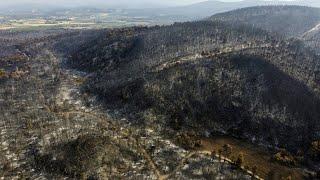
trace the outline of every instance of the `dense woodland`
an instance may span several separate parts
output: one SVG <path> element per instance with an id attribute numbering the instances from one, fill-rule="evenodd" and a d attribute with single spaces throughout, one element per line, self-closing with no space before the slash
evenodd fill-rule
<path id="1" fill-rule="evenodd" d="M 201 22 L 176 23 L 170 26 L 146 28 L 133 28 L 110 31 L 103 35 L 95 44 L 74 54 L 72 58 L 71 65 L 94 73 L 84 89 L 91 93 L 100 95 L 108 105 L 113 105 L 118 103 L 122 106 L 132 104 L 131 108 L 141 111 L 147 108 L 154 108 L 160 113 L 168 115 L 168 124 L 176 123 L 180 128 L 187 127 L 199 128 L 198 126 L 206 127 L 208 131 L 228 131 L 235 132 L 239 135 L 261 140 L 282 147 L 289 147 L 296 150 L 307 147 L 313 140 L 317 139 L 319 112 L 319 74 L 320 63 L 317 56 L 311 51 L 304 47 L 303 42 L 293 39 L 288 40 L 274 34 L 270 34 L 262 30 L 240 25 L 230 25 L 220 22 L 199 21 Z M 191 56 L 197 53 L 198 57 Z"/>
<path id="2" fill-rule="evenodd" d="M 227 26 L 219 22 L 189 22 L 187 23 L 179 23 L 169 26 L 146 28 L 136 28 L 122 29 L 109 32 L 104 35 L 96 42 L 92 42 L 78 52 L 73 55 L 70 64 L 74 67 L 79 67 L 88 70 L 102 69 L 105 71 L 96 71 L 100 73 L 113 73 L 115 77 L 108 76 L 102 78 L 111 78 L 111 80 L 102 86 L 108 86 L 113 88 L 127 82 L 129 78 L 136 79 L 141 78 L 145 72 L 152 71 L 152 68 L 159 66 L 169 61 L 174 61 L 185 56 L 199 54 L 203 51 L 210 52 L 218 52 L 222 49 L 242 48 L 244 46 L 255 46 L 261 42 L 267 42 L 272 43 L 272 38 L 266 32 L 245 27 L 237 27 Z M 234 27 L 239 30 L 233 30 Z M 115 85 L 110 83 L 116 83 Z M 108 90 L 108 88 L 103 89 Z"/>
<path id="3" fill-rule="evenodd" d="M 254 28 L 259 28 L 265 30 L 269 32 L 276 33 L 281 36 L 285 38 L 296 38 L 304 41 L 307 46 L 313 49 L 316 53 L 320 53 L 319 48 L 320 50 L 319 38 L 320 32 L 319 28 L 320 20 L 320 9 L 316 8 L 297 6 L 262 6 L 260 7 L 253 7 L 245 8 L 223 13 L 217 14 L 212 16 L 207 20 L 220 21 L 225 22 L 231 24 L 245 24 Z"/>
<path id="4" fill-rule="evenodd" d="M 270 32 L 275 32 L 279 34 L 291 37 L 295 37 L 300 36 L 307 31 L 319 24 L 320 18 L 320 12 L 319 8 L 315 8 L 298 6 L 262 6 L 260 7 L 252 7 L 240 9 L 229 12 L 217 14 L 209 18 L 209 20 L 218 20 L 229 23 L 234 24 L 246 24 L 255 28 L 259 28 L 267 30 Z"/>
<path id="5" fill-rule="evenodd" d="M 192 153 L 170 143 L 159 135 L 159 132 L 151 133 L 141 125 L 140 127 L 130 126 L 130 122 L 125 121 L 116 117 L 110 117 L 101 106 L 95 105 L 95 99 L 80 93 L 79 89 L 86 78 L 83 73 L 65 68 L 65 60 L 69 57 L 68 53 L 74 52 L 78 48 L 103 34 L 105 30 L 100 31 L 59 31 L 51 36 L 41 37 L 43 32 L 39 31 L 39 36 L 29 37 L 27 32 L 24 37 L 22 31 L 17 38 L 21 41 L 14 43 L 15 36 L 12 36 L 12 45 L 5 47 L 9 50 L 2 54 L 0 61 L 1 65 L 0 76 L 0 177 L 7 179 L 22 179 L 26 178 L 39 179 L 58 179 L 62 178 L 83 179 L 119 179 L 123 178 L 144 179 L 175 179 L 179 177 L 194 177 L 192 171 L 200 171 L 208 178 L 223 177 L 230 179 L 250 179 L 250 175 L 239 169 L 229 162 L 219 160 L 212 155 Z M 181 170 L 186 159 L 191 161 L 187 169 Z"/>

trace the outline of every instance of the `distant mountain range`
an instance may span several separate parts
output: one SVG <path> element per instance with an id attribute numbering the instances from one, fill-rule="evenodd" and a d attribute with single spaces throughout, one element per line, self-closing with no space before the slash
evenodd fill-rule
<path id="1" fill-rule="evenodd" d="M 131 11 L 137 14 L 148 15 L 152 14 L 155 16 L 161 15 L 176 16 L 184 16 L 184 17 L 197 19 L 210 16 L 213 14 L 224 12 L 247 7 L 255 6 L 278 5 L 296 5 L 316 7 L 320 7 L 320 1 L 312 0 L 308 0 L 300 1 L 302 0 L 290 1 L 283 1 L 279 0 L 275 1 L 253 0 L 246 0 L 235 2 L 224 2 L 216 0 L 210 0 L 203 2 L 194 4 L 186 6 L 174 7 L 166 8 L 152 9 L 148 9 L 136 11 Z"/>
<path id="2" fill-rule="evenodd" d="M 133 16 L 174 16 L 185 17 L 181 20 L 197 19 L 211 16 L 213 14 L 224 12 L 236 9 L 248 7 L 253 6 L 276 5 L 298 5 L 307 6 L 320 7 L 320 1 L 316 0 L 305 0 L 287 1 L 275 0 L 271 1 L 259 0 L 246 0 L 235 2 L 225 2 L 217 0 L 210 0 L 199 3 L 189 5 L 185 6 L 175 6 L 178 4 L 168 1 L 164 1 L 160 3 L 156 3 L 144 0 L 137 1 L 125 0 L 119 0 L 115 2 L 107 1 L 94 0 L 89 3 L 84 1 L 79 1 L 79 3 L 52 3 L 48 2 L 44 3 L 31 3 L 26 2 L 22 4 L 9 3 L 5 3 L 0 5 L 0 9 L 3 13 L 8 12 L 12 12 L 16 13 L 30 11 L 34 10 L 43 11 L 49 11 L 55 10 L 61 8 L 77 8 L 81 7 L 105 9 L 124 9 L 128 11 L 128 15 Z"/>

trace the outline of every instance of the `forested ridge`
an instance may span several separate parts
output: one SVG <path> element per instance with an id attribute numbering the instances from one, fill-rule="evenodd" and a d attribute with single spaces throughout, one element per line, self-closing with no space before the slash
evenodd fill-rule
<path id="1" fill-rule="evenodd" d="M 216 131 L 229 132 L 238 136 L 257 139 L 274 145 L 293 149 L 306 148 L 311 142 L 317 138 L 319 111 L 319 59 L 312 51 L 308 50 L 300 40 L 290 39 L 258 29 L 243 25 L 230 24 L 219 21 L 200 21 L 196 22 L 179 23 L 169 26 L 145 28 L 131 28 L 108 31 L 93 46 L 89 46 L 76 53 L 72 57 L 71 65 L 94 73 L 84 88 L 86 92 L 99 95 L 108 106 L 114 106 L 127 107 L 127 113 L 142 112 L 148 109 L 156 110 L 159 114 L 167 116 L 167 121 L 162 123 L 175 128 L 205 129 L 212 132 Z"/>
<path id="2" fill-rule="evenodd" d="M 278 33 L 280 35 L 284 35 L 288 37 L 296 37 L 300 36 L 307 31 L 311 29 L 320 23 L 320 9 L 318 8 L 299 6 L 260 6 L 254 7 L 244 8 L 228 12 L 217 14 L 210 17 L 209 20 L 219 20 L 233 24 L 245 24 L 251 26 L 255 28 L 260 28 L 266 30 L 270 32 Z"/>
<path id="3" fill-rule="evenodd" d="M 308 47 L 312 48 L 315 52 L 319 54 L 320 41 L 319 40 L 320 33 L 319 29 L 320 25 L 320 9 L 318 8 L 302 6 L 261 6 L 255 7 L 244 8 L 228 12 L 218 14 L 214 15 L 206 20 L 221 21 L 231 24 L 245 24 L 254 28 L 259 28 L 265 30 L 269 32 L 275 33 L 286 38 L 294 38 L 302 40 Z"/>

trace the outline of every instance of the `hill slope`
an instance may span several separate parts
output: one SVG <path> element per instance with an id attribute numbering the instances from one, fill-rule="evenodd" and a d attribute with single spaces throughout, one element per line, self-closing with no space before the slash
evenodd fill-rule
<path id="1" fill-rule="evenodd" d="M 301 36 L 306 32 L 313 28 L 320 23 L 320 9 L 316 8 L 307 7 L 299 6 L 264 6 L 260 7 L 254 7 L 246 8 L 224 13 L 218 14 L 211 17 L 208 19 L 214 20 L 218 20 L 234 24 L 234 23 L 241 24 L 246 24 L 272 32 L 276 32 L 276 33 L 290 37 L 294 37 Z"/>
<path id="2" fill-rule="evenodd" d="M 72 56 L 71 65 L 82 70 L 86 70 L 93 73 L 84 90 L 88 93 L 98 95 L 108 107 L 125 107 L 124 111 L 131 115 L 138 116 L 139 123 L 152 124 L 158 124 L 178 130 L 189 129 L 213 132 L 217 131 L 257 140 L 279 146 L 294 149 L 305 148 L 313 140 L 318 138 L 316 133 L 319 129 L 319 122 L 320 112 L 319 89 L 320 85 L 319 72 L 320 63 L 317 56 L 306 49 L 300 41 L 292 40 L 285 40 L 279 37 L 271 36 L 264 31 L 245 26 L 229 25 L 219 22 L 204 22 L 179 23 L 169 26 L 146 28 L 132 28 L 108 31 L 95 41 L 82 48 Z M 157 116 L 166 116 L 162 121 L 148 118 L 144 115 L 154 111 Z"/>
<path id="3" fill-rule="evenodd" d="M 310 47 L 314 49 L 317 53 L 320 53 L 320 24 L 317 25 L 313 28 L 303 34 L 302 38 L 305 43 Z"/>

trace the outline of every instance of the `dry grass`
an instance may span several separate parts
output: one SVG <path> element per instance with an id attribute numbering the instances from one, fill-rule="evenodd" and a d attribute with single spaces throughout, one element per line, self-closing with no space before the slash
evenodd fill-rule
<path id="1" fill-rule="evenodd" d="M 6 71 L 4 69 L 0 69 L 0 78 L 6 77 L 7 75 Z"/>
<path id="2" fill-rule="evenodd" d="M 85 83 L 86 79 L 86 78 L 79 77 L 75 79 L 75 83 L 78 85 L 81 85 Z"/>
<path id="3" fill-rule="evenodd" d="M 303 174 L 302 170 L 297 167 L 288 167 L 284 165 L 278 163 L 272 160 L 273 154 L 266 149 L 234 138 L 222 136 L 218 136 L 210 139 L 202 139 L 202 148 L 207 151 L 214 151 L 218 152 L 219 149 L 223 149 L 224 144 L 228 144 L 232 146 L 232 151 L 229 157 L 238 157 L 241 152 L 243 156 L 243 166 L 249 168 L 250 171 L 254 167 L 256 167 L 256 171 L 259 176 L 266 179 L 274 179 L 272 178 L 279 179 L 286 178 L 290 176 L 293 179 L 297 179 L 297 180 L 305 178 Z"/>

